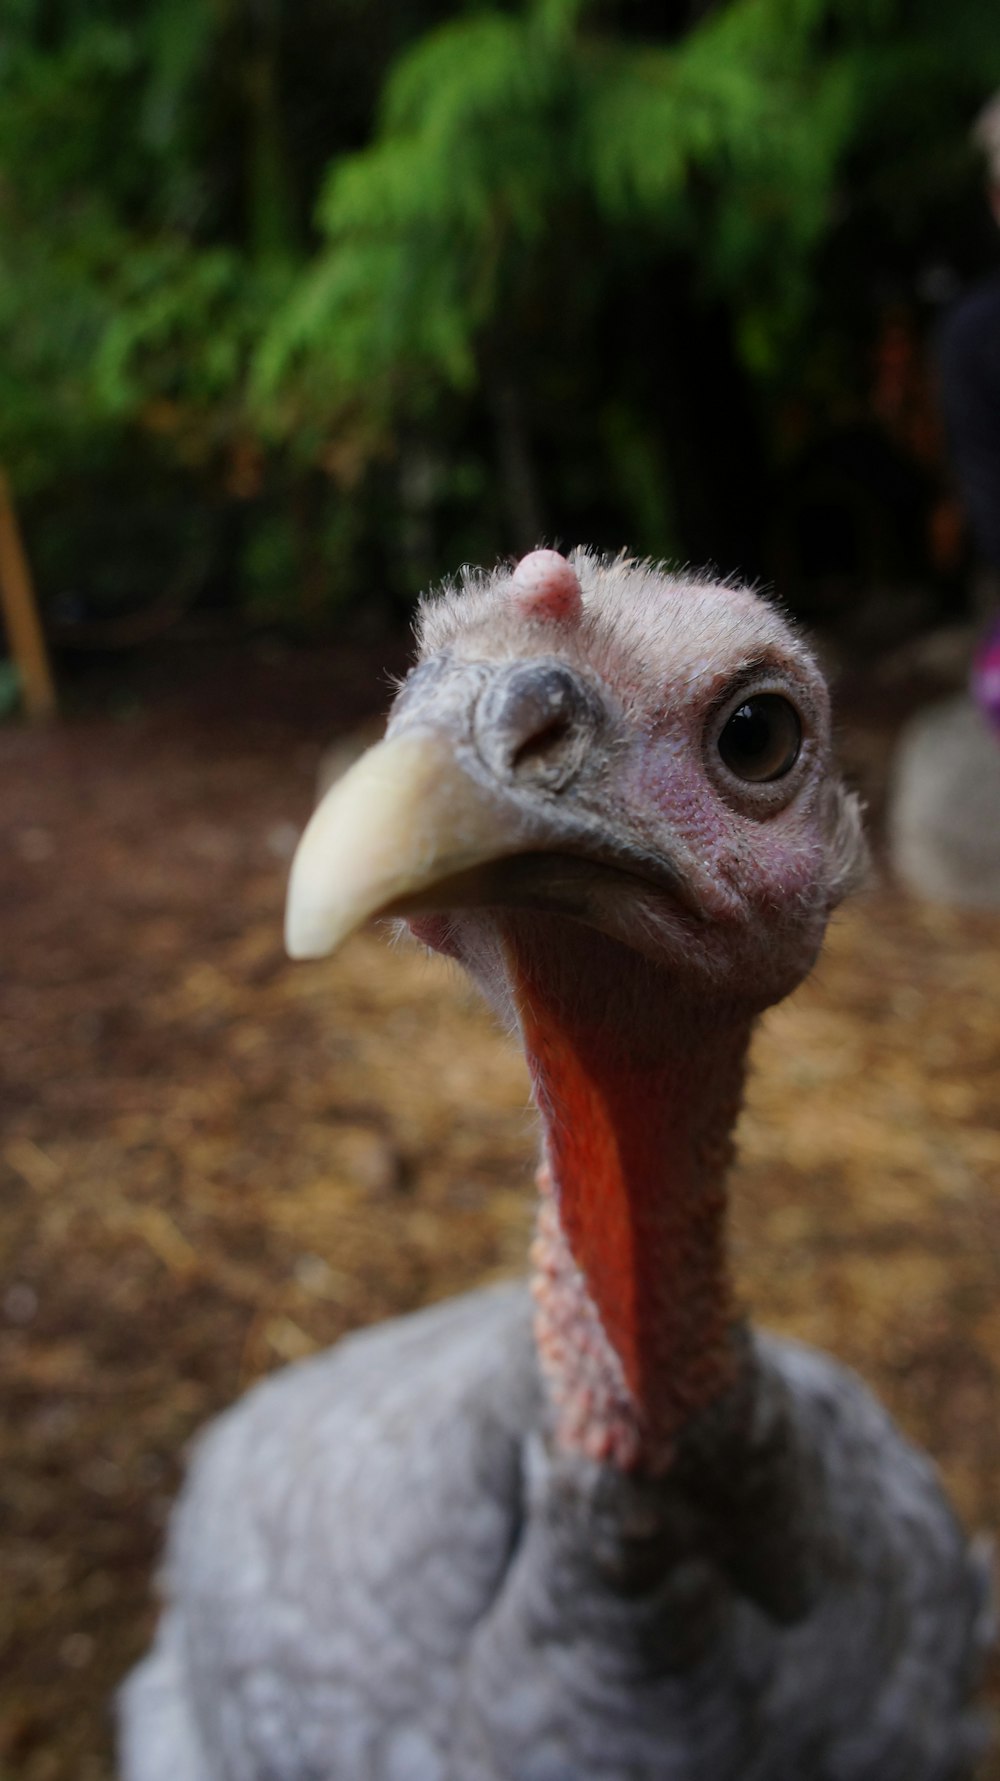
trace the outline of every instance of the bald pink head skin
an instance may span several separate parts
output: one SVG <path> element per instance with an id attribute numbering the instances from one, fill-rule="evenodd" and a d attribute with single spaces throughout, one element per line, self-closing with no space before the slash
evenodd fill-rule
<path id="1" fill-rule="evenodd" d="M 741 1383 L 741 1354 L 723 1244 L 724 1186 L 753 1018 L 795 987 L 814 962 L 828 917 L 864 859 L 857 806 L 833 765 L 826 683 L 807 645 L 776 609 L 747 589 L 578 550 L 568 558 L 540 549 L 512 568 L 471 572 L 421 609 L 418 660 L 395 700 L 385 740 L 358 763 L 315 813 L 295 859 L 289 898 L 289 939 L 296 956 L 319 956 L 370 914 L 402 914 L 425 943 L 463 963 L 520 1032 L 543 1127 L 543 1214 L 536 1254 L 537 1344 L 550 1391 L 555 1437 L 566 1448 L 625 1466 L 665 1467 L 687 1425 Z"/>
<path id="2" fill-rule="evenodd" d="M 434 913 L 410 917 L 417 936 L 463 963 L 520 1029 L 544 1129 L 543 1208 L 536 1254 L 537 1339 L 561 1446 L 593 1458 L 662 1471 L 688 1422 L 738 1386 L 742 1361 L 724 1245 L 724 1185 L 753 1017 L 794 988 L 814 962 L 828 917 L 864 861 L 857 801 L 844 790 L 832 760 L 828 690 L 810 649 L 772 605 L 745 589 L 576 550 L 568 560 L 547 550 L 533 552 L 514 568 L 472 573 L 421 610 L 419 663 L 395 705 L 389 736 L 431 729 L 490 813 L 490 868 L 485 878 L 443 874 Z M 773 773 L 732 754 L 733 725 L 743 735 L 770 712 L 777 740 Z"/>
<path id="3" fill-rule="evenodd" d="M 500 777 L 512 806 L 539 816 L 540 845 L 560 850 L 560 830 L 570 823 L 615 837 L 653 858 L 669 854 L 691 892 L 687 904 L 635 879 L 613 904 L 614 934 L 669 971 L 676 982 L 718 991 L 759 1008 L 789 992 L 815 958 L 829 912 L 856 879 L 865 856 L 857 801 L 843 788 L 832 761 L 829 702 L 825 681 L 809 648 L 776 608 L 747 589 L 577 550 L 567 560 L 548 550 L 532 552 L 513 570 L 467 571 L 461 584 L 426 602 L 420 615 L 418 668 L 389 727 L 402 728 L 427 716 L 454 731 L 458 749 L 466 749 L 470 701 L 478 697 L 478 681 L 523 662 L 564 666 L 592 699 L 594 713 L 580 757 L 556 793 L 543 774 L 571 744 L 556 733 L 544 749 L 526 749 Z M 745 699 L 762 694 L 789 701 L 801 725 L 801 747 L 790 772 L 771 782 L 745 783 L 728 770 L 718 747 L 727 722 Z M 452 951 L 461 939 L 461 913 L 448 923 Z M 474 715 L 470 747 L 474 756 L 481 725 Z M 457 689 L 454 703 L 444 693 L 444 672 Z M 464 669 L 470 693 L 459 688 Z"/>

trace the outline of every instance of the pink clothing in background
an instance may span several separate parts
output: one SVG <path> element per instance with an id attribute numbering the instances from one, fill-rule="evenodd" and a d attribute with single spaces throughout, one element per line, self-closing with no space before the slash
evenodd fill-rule
<path id="1" fill-rule="evenodd" d="M 1000 738 L 1000 615 L 993 622 L 983 641 L 976 651 L 973 659 L 971 675 L 971 690 L 974 700 Z"/>

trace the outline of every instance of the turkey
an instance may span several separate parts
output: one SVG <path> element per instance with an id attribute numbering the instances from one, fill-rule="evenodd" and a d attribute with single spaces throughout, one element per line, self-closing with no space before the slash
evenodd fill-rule
<path id="1" fill-rule="evenodd" d="M 543 1130 L 532 1284 L 488 1288 L 360 1334 L 260 1385 L 202 1436 L 171 1530 L 157 1643 L 121 1692 L 121 1760 L 126 1781 L 947 1781 L 969 1774 L 981 1734 L 969 1704 L 990 1631 L 985 1562 L 967 1546 L 928 1461 L 911 1448 L 858 1379 L 815 1351 L 750 1330 L 734 1296 L 725 1249 L 726 1180 L 752 1025 L 809 972 L 829 914 L 859 873 L 863 852 L 858 808 L 832 767 L 827 688 L 807 648 L 772 606 L 743 588 L 579 552 L 534 551 L 515 568 L 471 572 L 422 607 L 417 663 L 396 697 L 387 733 L 326 795 L 302 838 L 290 882 L 287 935 L 293 956 L 320 957 L 371 916 L 403 917 L 421 941 L 465 967 L 522 1040 Z"/>

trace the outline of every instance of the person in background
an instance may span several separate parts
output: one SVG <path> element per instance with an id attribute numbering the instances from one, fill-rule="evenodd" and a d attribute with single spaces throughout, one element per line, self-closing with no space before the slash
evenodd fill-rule
<path id="1" fill-rule="evenodd" d="M 987 566 L 989 620 L 984 637 L 973 656 L 970 692 L 982 712 L 1000 737 L 1000 611 L 996 608 L 1000 581 L 1000 276 L 999 272 L 978 285 L 952 308 L 941 331 L 938 356 L 942 405 L 948 434 L 953 468 L 978 551 Z M 995 93 L 976 119 L 972 137 L 986 156 L 989 202 L 1000 225 L 1000 95 Z"/>

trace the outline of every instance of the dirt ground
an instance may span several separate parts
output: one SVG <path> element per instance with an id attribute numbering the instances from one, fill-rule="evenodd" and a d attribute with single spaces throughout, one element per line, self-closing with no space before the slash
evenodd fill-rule
<path id="1" fill-rule="evenodd" d="M 289 852 L 310 806 L 321 742 L 354 726 L 380 692 L 373 656 L 268 658 L 246 653 L 146 686 L 110 715 L 104 698 L 47 732 L 0 729 L 0 1075 L 4 1096 L 0 1152 L 0 1367 L 5 1384 L 0 1522 L 0 1777 L 7 1781 L 105 1781 L 111 1774 L 109 1702 L 116 1683 L 147 1642 L 153 1623 L 152 1574 L 189 1435 L 260 1374 L 336 1340 L 345 1330 L 522 1268 L 531 1221 L 533 1132 L 522 1063 L 452 974 L 424 957 L 365 934 L 328 965 L 290 966 L 281 952 L 281 912 Z M 860 1370 L 939 1464 L 967 1523 L 996 1530 L 1000 1521 L 1000 919 L 921 907 L 883 886 L 840 915 L 814 978 L 761 1028 L 733 1195 L 735 1258 L 745 1298 L 761 1320 L 834 1351 Z M 884 714 L 847 732 L 854 766 L 878 802 L 890 727 Z"/>

